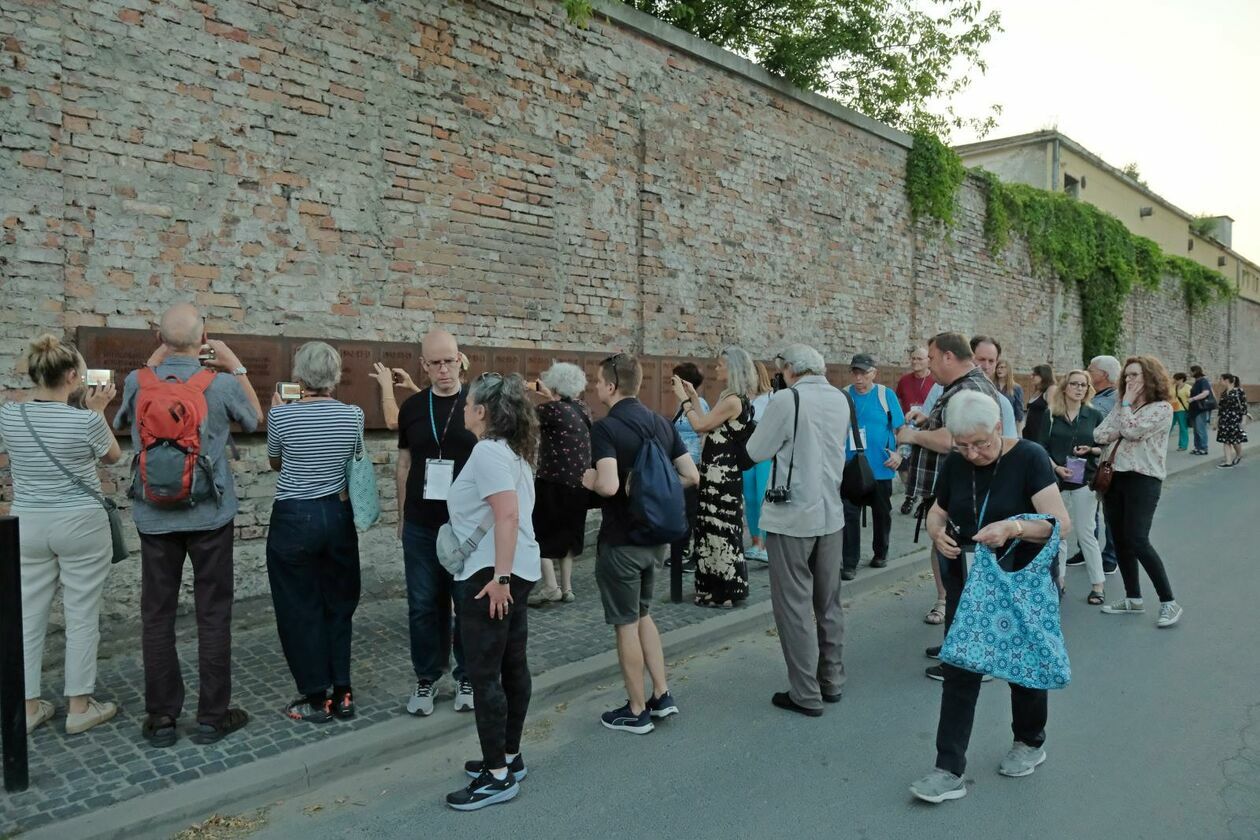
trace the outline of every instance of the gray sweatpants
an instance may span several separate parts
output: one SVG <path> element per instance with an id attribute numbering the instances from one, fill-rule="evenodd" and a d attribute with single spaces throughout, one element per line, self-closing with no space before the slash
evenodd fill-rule
<path id="1" fill-rule="evenodd" d="M 772 533 L 766 535 L 773 612 L 789 678 L 789 696 L 800 706 L 812 709 L 823 708 L 822 694 L 839 694 L 846 679 L 842 661 L 844 620 L 840 597 L 843 530 L 818 537 L 795 537 Z"/>

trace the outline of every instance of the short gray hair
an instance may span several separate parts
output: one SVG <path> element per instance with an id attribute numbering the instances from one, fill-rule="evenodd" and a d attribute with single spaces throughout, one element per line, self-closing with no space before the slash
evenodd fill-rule
<path id="1" fill-rule="evenodd" d="M 721 356 L 725 358 L 727 369 L 727 386 L 723 395 L 732 394 L 742 397 L 749 397 L 758 391 L 758 376 L 754 362 L 750 354 L 742 348 L 733 345 L 727 347 L 721 352 Z"/>
<path id="2" fill-rule="evenodd" d="M 809 345 L 798 343 L 787 346 L 777 357 L 783 367 L 790 367 L 797 377 L 811 374 L 820 375 L 825 375 L 826 371 L 825 363 L 821 353 Z"/>
<path id="3" fill-rule="evenodd" d="M 1113 383 L 1119 383 L 1122 366 L 1116 357 L 1108 355 L 1099 355 L 1090 360 L 1089 366 L 1095 367 L 1107 376 L 1108 380 Z"/>
<path id="4" fill-rule="evenodd" d="M 996 401 L 989 395 L 980 391 L 964 390 L 956 394 L 948 400 L 945 409 L 945 426 L 953 437 L 993 431 L 999 426 L 1001 419 L 1000 409 Z"/>
<path id="5" fill-rule="evenodd" d="M 575 399 L 581 396 L 586 389 L 587 379 L 583 369 L 574 364 L 563 362 L 554 362 L 550 368 L 541 374 L 540 381 L 551 391 L 559 396 Z"/>
<path id="6" fill-rule="evenodd" d="M 292 374 L 294 378 L 314 391 L 328 391 L 335 387 L 340 381 L 342 369 L 342 360 L 339 352 L 325 342 L 313 341 L 302 345 L 295 355 Z"/>

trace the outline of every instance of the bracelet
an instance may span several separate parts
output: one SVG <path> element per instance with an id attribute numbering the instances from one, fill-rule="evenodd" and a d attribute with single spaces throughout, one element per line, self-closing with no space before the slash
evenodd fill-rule
<path id="1" fill-rule="evenodd" d="M 680 404 L 680 406 L 684 406 L 688 405 L 692 403 L 692 400 L 689 398 L 683 400 Z"/>
<path id="2" fill-rule="evenodd" d="M 1016 520 L 1015 523 L 1017 529 L 1016 538 L 1022 538 L 1024 534 L 1023 526 L 1021 521 Z"/>

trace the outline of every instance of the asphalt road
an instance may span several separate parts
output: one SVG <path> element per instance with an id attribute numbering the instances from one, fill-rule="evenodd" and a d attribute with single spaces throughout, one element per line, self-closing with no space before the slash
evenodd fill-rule
<path id="1" fill-rule="evenodd" d="M 1010 742 L 1008 690 L 1003 682 L 989 683 L 982 691 L 969 757 L 967 798 L 934 807 L 911 799 L 906 786 L 932 767 L 940 684 L 923 678 L 923 646 L 939 642 L 939 632 L 920 621 L 931 600 L 930 583 L 921 578 L 860 598 L 849 610 L 846 657 L 849 679 L 843 702 L 815 720 L 772 708 L 769 695 L 787 686 L 776 638 L 764 632 L 731 640 L 726 647 L 673 666 L 672 687 L 683 711 L 646 737 L 609 732 L 598 725 L 597 714 L 622 702 L 622 687 L 607 683 L 566 704 L 533 709 L 523 751 L 531 771 L 517 800 L 472 814 L 454 813 L 441 804 L 443 794 L 462 785 L 461 761 L 478 756 L 474 731 L 399 762 L 347 777 L 328 767 L 323 788 L 268 808 L 258 838 L 531 838 L 611 836 L 873 838 L 1227 838 L 1260 837 L 1260 649 L 1256 634 L 1260 567 L 1253 526 L 1260 511 L 1260 458 L 1239 468 L 1178 479 L 1166 488 L 1154 534 L 1186 613 L 1179 627 L 1156 630 L 1153 592 L 1145 585 L 1149 611 L 1142 617 L 1105 616 L 1083 602 L 1089 586 L 1083 568 L 1070 569 L 1064 624 L 1075 677 L 1069 689 L 1051 694 L 1046 761 L 1030 778 L 1006 779 L 995 770 Z M 1108 578 L 1108 596 L 1121 595 L 1119 577 Z"/>

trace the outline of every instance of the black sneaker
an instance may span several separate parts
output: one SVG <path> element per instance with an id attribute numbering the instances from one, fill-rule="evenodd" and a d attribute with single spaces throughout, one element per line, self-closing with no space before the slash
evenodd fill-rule
<path id="1" fill-rule="evenodd" d="M 1104 560 L 1104 575 L 1115 575 L 1118 571 L 1118 563 L 1109 563 Z"/>
<path id="2" fill-rule="evenodd" d="M 914 501 L 912 497 L 907 497 L 904 501 L 900 508 L 900 513 L 904 515 L 908 515 L 912 512 L 914 505 Z"/>
<path id="3" fill-rule="evenodd" d="M 465 787 L 447 795 L 446 803 L 454 809 L 464 811 L 473 811 L 492 805 L 506 802 L 516 797 L 520 790 L 518 781 L 510 771 L 502 780 L 497 779 L 487 770 L 481 773 Z"/>
<path id="4" fill-rule="evenodd" d="M 650 713 L 646 707 L 638 716 L 632 713 L 628 701 L 624 706 L 601 715 L 601 723 L 607 728 L 641 735 L 650 733 L 654 728 Z"/>
<path id="5" fill-rule="evenodd" d="M 841 575 L 841 579 L 844 581 L 853 581 L 856 577 L 856 569 L 842 568 Z"/>
<path id="6" fill-rule="evenodd" d="M 354 717 L 356 713 L 356 709 L 351 691 L 347 691 L 339 695 L 334 695 L 331 702 L 331 710 L 333 715 L 340 719 L 350 719 Z"/>
<path id="7" fill-rule="evenodd" d="M 290 719 L 294 721 L 321 724 L 329 722 L 333 719 L 332 705 L 331 700 L 327 700 L 321 705 L 310 702 L 305 696 L 293 701 L 283 709 L 283 713 Z"/>
<path id="8" fill-rule="evenodd" d="M 870 567 L 875 568 L 883 568 L 887 566 L 887 559 L 883 557 L 874 557 L 870 562 Z"/>
<path id="9" fill-rule="evenodd" d="M 824 702 L 833 704 L 841 702 L 842 698 L 842 692 L 837 692 L 833 694 L 824 693 L 821 695 Z"/>
<path id="10" fill-rule="evenodd" d="M 1084 556 L 1079 552 L 1068 559 L 1065 563 L 1066 566 L 1081 566 L 1085 564 Z"/>
<path id="11" fill-rule="evenodd" d="M 930 658 L 939 659 L 942 646 L 938 645 L 936 646 L 932 646 L 925 649 L 925 655 Z"/>
<path id="12" fill-rule="evenodd" d="M 508 764 L 508 769 L 510 773 L 518 782 L 524 779 L 527 775 L 528 771 L 520 753 Z M 474 760 L 466 762 L 464 770 L 468 776 L 473 779 L 477 779 L 485 770 L 484 760 Z"/>
<path id="13" fill-rule="evenodd" d="M 672 695 L 667 691 L 659 697 L 649 697 L 645 704 L 647 710 L 652 718 L 663 718 L 680 713 L 679 709 Z"/>
<path id="14" fill-rule="evenodd" d="M 925 674 L 929 679 L 944 682 L 944 673 L 941 665 L 934 665 L 925 669 Z M 981 678 L 982 683 L 992 682 L 993 678 L 992 675 L 984 674 Z"/>

